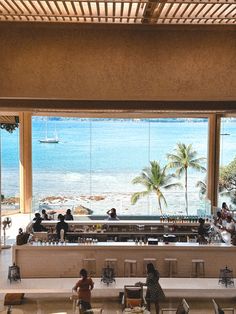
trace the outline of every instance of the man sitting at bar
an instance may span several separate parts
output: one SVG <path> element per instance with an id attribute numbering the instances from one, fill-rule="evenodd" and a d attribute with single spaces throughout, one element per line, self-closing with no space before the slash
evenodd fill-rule
<path id="1" fill-rule="evenodd" d="M 204 237 L 208 236 L 209 232 L 209 228 L 205 226 L 205 220 L 203 218 L 199 218 L 198 223 L 199 221 L 198 234 L 198 242 L 202 244 L 203 244 L 207 243 L 207 239 Z"/>
<path id="2" fill-rule="evenodd" d="M 224 230 L 225 230 L 231 234 L 232 236 L 235 232 L 235 224 L 233 220 L 231 215 L 229 213 L 226 218 L 226 224 L 224 228 Z"/>
<path id="3" fill-rule="evenodd" d="M 63 240 L 65 239 L 66 235 L 67 231 L 68 233 L 69 226 L 68 228 L 68 223 L 67 223 L 64 221 L 65 219 L 64 215 L 61 215 L 59 219 L 61 220 L 57 223 L 56 228 L 57 235 L 58 239 L 61 239 L 62 241 L 61 236 L 61 230 L 65 231 L 64 232 L 63 237 L 64 238 Z"/>
<path id="4" fill-rule="evenodd" d="M 42 225 L 41 224 L 42 220 L 39 216 L 39 219 L 38 217 L 33 225 L 33 230 L 34 232 L 38 232 L 47 231 L 47 229 Z"/>

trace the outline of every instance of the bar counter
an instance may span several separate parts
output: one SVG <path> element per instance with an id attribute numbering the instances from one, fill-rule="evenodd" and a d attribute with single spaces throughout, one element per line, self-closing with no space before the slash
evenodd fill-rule
<path id="1" fill-rule="evenodd" d="M 166 298 L 201 298 L 199 299 L 221 298 L 225 299 L 228 298 L 235 298 L 236 292 L 236 286 L 231 286 L 226 288 L 218 283 L 218 279 L 214 278 L 160 278 L 160 284 L 164 291 Z M 72 288 L 78 279 L 76 278 L 49 278 L 45 279 L 23 279 L 15 284 L 10 284 L 10 282 L 5 280 L 3 284 L 0 287 L 0 294 L 13 293 L 25 293 L 30 295 L 35 294 L 39 295 L 42 294 L 61 296 L 71 296 Z M 108 285 L 101 282 L 100 278 L 93 278 L 94 284 L 94 288 L 92 291 L 92 301 L 96 298 L 101 298 L 105 299 L 110 298 L 117 298 L 120 292 L 124 292 L 124 285 L 134 285 L 137 281 L 145 282 L 145 277 L 128 278 L 121 277 L 116 279 L 116 281 Z"/>
<path id="2" fill-rule="evenodd" d="M 137 244 L 133 242 L 97 242 L 99 243 L 87 244 L 76 243 L 52 245 L 28 244 L 20 246 L 13 246 L 13 260 L 20 268 L 22 278 L 42 278 L 77 277 L 80 270 L 83 266 L 83 258 L 92 258 L 96 259 L 96 277 L 100 276 L 104 263 L 105 258 L 116 258 L 118 261 L 118 277 L 124 277 L 124 259 L 133 259 L 137 260 L 137 277 L 143 276 L 143 258 L 156 258 L 158 267 L 161 277 L 166 277 L 168 270 L 164 260 L 166 258 L 177 258 L 178 262 L 178 268 L 177 277 L 191 277 L 192 265 L 192 259 L 203 259 L 205 262 L 205 271 L 206 277 L 218 278 L 219 274 L 219 270 L 226 266 L 231 269 L 236 273 L 236 265 L 235 261 L 236 255 L 236 247 L 231 245 L 221 244 L 200 245 L 197 243 L 183 243 L 179 242 L 166 244 L 161 242 L 157 245 Z"/>

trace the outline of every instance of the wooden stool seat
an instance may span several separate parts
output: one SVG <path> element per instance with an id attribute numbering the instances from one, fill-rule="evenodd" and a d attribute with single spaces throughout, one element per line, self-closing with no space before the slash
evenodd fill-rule
<path id="1" fill-rule="evenodd" d="M 205 261 L 201 259 L 192 259 L 192 277 L 205 277 Z"/>
<path id="2" fill-rule="evenodd" d="M 166 258 L 163 260 L 167 263 L 168 267 L 168 276 L 170 277 L 174 277 L 177 273 L 177 258 Z"/>
<path id="3" fill-rule="evenodd" d="M 137 260 L 127 259 L 125 259 L 124 262 L 124 276 L 127 277 L 125 276 L 129 277 L 133 277 L 137 276 Z"/>
<path id="4" fill-rule="evenodd" d="M 84 258 L 83 261 L 83 269 L 84 267 L 87 271 L 89 275 L 90 276 L 95 276 L 96 274 L 96 259 L 94 258 Z"/>
<path id="5" fill-rule="evenodd" d="M 156 258 L 144 258 L 143 261 L 143 275 L 146 275 L 147 273 L 147 264 L 152 263 L 156 269 L 157 267 L 157 262 Z"/>

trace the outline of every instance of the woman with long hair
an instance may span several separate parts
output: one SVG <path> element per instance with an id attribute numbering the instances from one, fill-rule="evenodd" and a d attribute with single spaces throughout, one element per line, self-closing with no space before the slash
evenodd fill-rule
<path id="1" fill-rule="evenodd" d="M 88 276 L 87 272 L 85 269 L 81 269 L 80 272 L 81 279 L 78 281 L 72 289 L 74 291 L 78 293 L 79 303 L 79 304 L 81 307 L 82 311 L 87 311 L 85 310 L 91 309 L 91 290 L 93 289 L 94 285 L 94 284 L 91 278 L 89 277 Z"/>
<path id="2" fill-rule="evenodd" d="M 159 278 L 160 276 L 158 271 L 157 271 L 152 263 L 148 263 L 147 266 L 147 276 L 146 281 L 147 291 L 146 298 L 147 304 L 147 308 L 150 312 L 151 308 L 151 303 L 154 303 L 155 305 L 156 314 L 159 314 L 160 308 L 159 301 L 161 296 L 160 294 L 161 292 L 163 296 L 163 292 L 160 286 L 159 282 Z"/>

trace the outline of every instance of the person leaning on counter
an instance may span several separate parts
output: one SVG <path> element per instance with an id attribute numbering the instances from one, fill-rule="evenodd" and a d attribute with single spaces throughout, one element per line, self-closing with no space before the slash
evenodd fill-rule
<path id="1" fill-rule="evenodd" d="M 199 218 L 198 223 L 199 221 L 198 232 L 198 242 L 201 243 L 207 243 L 207 239 L 204 237 L 208 236 L 209 232 L 209 226 L 208 228 L 205 224 L 205 220 L 203 218 Z"/>
<path id="2" fill-rule="evenodd" d="M 224 227 L 222 228 L 225 230 L 231 234 L 231 235 L 235 234 L 235 224 L 231 215 L 229 213 L 226 218 L 226 223 Z"/>
<path id="3" fill-rule="evenodd" d="M 107 211 L 108 218 L 106 219 L 111 220 L 119 220 L 119 219 L 116 213 L 116 209 L 115 208 L 111 208 L 111 209 Z"/>
<path id="4" fill-rule="evenodd" d="M 61 220 L 57 223 L 56 228 L 57 236 L 59 240 L 61 237 L 61 230 L 64 230 L 64 240 L 66 236 L 67 231 L 68 233 L 69 226 L 68 228 L 68 223 L 67 223 L 63 220 L 65 220 L 65 218 L 62 214 L 59 219 Z"/>

